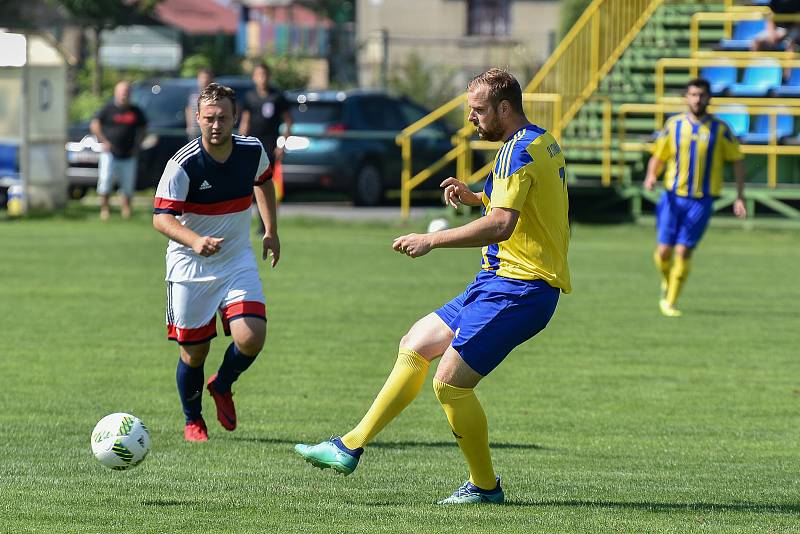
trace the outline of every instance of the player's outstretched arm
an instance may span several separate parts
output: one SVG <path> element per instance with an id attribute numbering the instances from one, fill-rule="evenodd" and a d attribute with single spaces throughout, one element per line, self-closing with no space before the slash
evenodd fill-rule
<path id="1" fill-rule="evenodd" d="M 440 184 L 444 191 L 444 202 L 454 208 L 458 207 L 458 202 L 470 206 L 478 206 L 482 204 L 482 197 L 483 193 L 473 193 L 466 184 L 450 176 Z"/>
<path id="2" fill-rule="evenodd" d="M 201 236 L 181 224 L 177 220 L 174 215 L 167 213 L 158 213 L 153 215 L 153 224 L 154 228 L 169 238 L 183 245 L 191 248 L 199 255 L 207 257 L 215 254 L 220 251 L 224 238 L 220 238 L 208 236 Z"/>
<path id="3" fill-rule="evenodd" d="M 414 258 L 427 254 L 431 249 L 438 248 L 480 247 L 508 240 L 515 229 L 519 216 L 519 212 L 515 210 L 506 208 L 494 208 L 487 216 L 479 218 L 463 226 L 434 233 L 418 234 L 410 234 L 398 237 L 394 240 L 393 249 Z"/>
<path id="4" fill-rule="evenodd" d="M 653 155 L 648 162 L 646 177 L 644 182 L 644 186 L 647 190 L 652 191 L 657 183 L 658 178 L 663 166 L 663 161 Z"/>
<path id="5" fill-rule="evenodd" d="M 254 191 L 259 214 L 264 223 L 265 231 L 262 241 L 262 259 L 265 260 L 271 255 L 271 267 L 275 267 L 280 259 L 280 241 L 278 236 L 277 209 L 277 204 L 275 190 L 272 180 L 267 180 L 263 184 L 255 186 Z"/>

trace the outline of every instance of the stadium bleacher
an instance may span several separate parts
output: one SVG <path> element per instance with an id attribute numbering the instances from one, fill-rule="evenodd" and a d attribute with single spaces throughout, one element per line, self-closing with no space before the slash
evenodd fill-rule
<path id="1" fill-rule="evenodd" d="M 750 116 L 747 112 L 747 108 L 742 106 L 738 107 L 731 107 L 722 112 L 717 112 L 715 115 L 720 119 L 726 122 L 737 137 L 741 137 L 748 133 L 750 125 Z"/>
<path id="2" fill-rule="evenodd" d="M 713 96 L 725 94 L 730 86 L 737 83 L 738 71 L 734 65 L 728 66 L 721 66 L 705 67 L 701 69 L 700 76 L 708 80 L 711 86 L 711 91 Z"/>
<path id="3" fill-rule="evenodd" d="M 750 97 L 763 97 L 767 96 L 774 90 L 782 85 L 782 70 L 779 63 L 775 61 L 766 60 L 762 60 L 757 63 L 752 64 L 744 69 L 742 80 L 740 83 L 734 83 L 729 86 L 727 90 L 731 96 Z"/>
<path id="4" fill-rule="evenodd" d="M 770 126 L 771 118 L 767 115 L 753 115 L 751 123 L 752 127 L 750 131 L 740 136 L 743 143 L 748 144 L 768 144 L 772 136 Z M 794 133 L 794 116 L 787 114 L 778 114 L 776 118 L 775 137 L 779 143 L 785 138 L 792 136 Z"/>
<path id="5" fill-rule="evenodd" d="M 766 29 L 766 20 L 744 20 L 733 25 L 733 35 L 731 39 L 721 39 L 719 43 L 719 49 L 727 51 L 746 51 L 751 49 L 752 42 L 755 37 Z"/>
<path id="6" fill-rule="evenodd" d="M 785 83 L 774 90 L 774 95 L 778 97 L 800 97 L 800 68 L 792 68 L 788 77 Z"/>

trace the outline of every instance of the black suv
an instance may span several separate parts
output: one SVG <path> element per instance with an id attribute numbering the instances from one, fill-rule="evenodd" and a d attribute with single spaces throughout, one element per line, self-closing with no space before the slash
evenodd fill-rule
<path id="1" fill-rule="evenodd" d="M 394 140 L 401 130 L 428 114 L 427 110 L 406 98 L 393 96 L 380 91 L 354 90 L 293 93 L 289 94 L 294 124 L 290 138 L 278 140 L 284 146 L 283 177 L 287 190 L 299 187 L 331 189 L 349 193 L 355 204 L 371 206 L 383 203 L 387 190 L 399 190 L 402 165 L 401 150 Z M 413 173 L 418 172 L 440 158 L 452 148 L 450 140 L 452 133 L 444 122 L 438 120 L 413 136 Z M 422 184 L 423 188 L 437 188 L 440 181 L 431 179 Z M 453 175 L 455 168 L 453 164 L 440 172 L 442 176 Z"/>
<path id="2" fill-rule="evenodd" d="M 171 78 L 136 82 L 131 86 L 131 102 L 142 108 L 148 120 L 148 134 L 138 155 L 137 190 L 156 186 L 168 159 L 189 141 L 186 132 L 185 109 L 189 95 L 196 90 L 196 80 L 192 78 Z M 100 146 L 89 130 L 89 122 L 70 126 L 68 135 L 69 141 L 66 146 L 68 162 L 68 179 L 70 194 L 73 198 L 78 198 L 97 183 Z M 254 87 L 249 77 L 220 77 L 214 81 L 231 87 L 236 91 L 238 100 L 242 101 L 245 93 Z"/>

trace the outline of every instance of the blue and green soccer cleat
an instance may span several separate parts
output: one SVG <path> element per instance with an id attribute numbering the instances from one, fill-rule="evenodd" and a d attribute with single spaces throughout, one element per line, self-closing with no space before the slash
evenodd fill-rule
<path id="1" fill-rule="evenodd" d="M 500 504 L 504 503 L 504 493 L 500 484 L 500 478 L 497 476 L 497 484 L 495 489 L 491 490 L 484 490 L 467 481 L 460 487 L 449 497 L 437 502 L 437 504 L 479 504 L 483 503 Z"/>
<path id="2" fill-rule="evenodd" d="M 321 469 L 331 468 L 340 473 L 346 476 L 350 474 L 356 469 L 360 457 L 363 452 L 363 448 L 353 449 L 349 449 L 342 443 L 340 438 L 337 437 L 330 440 L 322 442 L 316 445 L 297 444 L 294 449 L 299 454 L 308 462 L 314 466 Z"/>

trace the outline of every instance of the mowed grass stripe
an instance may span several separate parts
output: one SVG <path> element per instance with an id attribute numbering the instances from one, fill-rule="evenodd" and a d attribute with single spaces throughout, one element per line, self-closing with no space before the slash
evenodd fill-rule
<path id="1" fill-rule="evenodd" d="M 0 223 L 4 252 L 0 267 L 0 311 L 7 322 L 0 348 L 0 515 L 8 532 L 188 532 L 208 527 L 227 532 L 604 532 L 800 532 L 797 476 L 800 363 L 797 358 L 798 291 L 795 280 L 800 258 L 800 236 L 789 231 L 740 231 L 712 227 L 697 253 L 681 305 L 685 317 L 666 321 L 657 311 L 658 284 L 651 258 L 653 229 L 637 226 L 575 226 L 570 256 L 575 292 L 562 298 L 552 324 L 532 342 L 518 348 L 477 390 L 488 415 L 496 467 L 504 480 L 509 506 L 442 509 L 431 504 L 464 482 L 466 469 L 428 382 L 417 400 L 367 448 L 358 472 L 347 478 L 312 469 L 290 450 L 297 441 L 316 441 L 349 429 L 368 407 L 393 364 L 399 339 L 412 322 L 463 290 L 481 262 L 478 250 L 440 250 L 413 261 L 391 251 L 392 238 L 417 227 L 283 220 L 281 227 L 283 253 L 278 269 L 262 268 L 270 318 L 267 348 L 234 388 L 241 427 L 229 434 L 216 425 L 211 399 L 203 399 L 212 440 L 205 445 L 182 442 L 182 416 L 174 385 L 176 347 L 165 340 L 163 262 L 165 243 L 142 214 L 128 224 L 116 220 L 104 225 L 92 218 L 56 218 Z M 125 473 L 104 469 L 90 455 L 88 439 L 96 420 L 116 410 L 138 415 L 150 428 L 154 448 L 143 465 Z M 215 339 L 205 373 L 214 373 L 228 341 Z"/>

